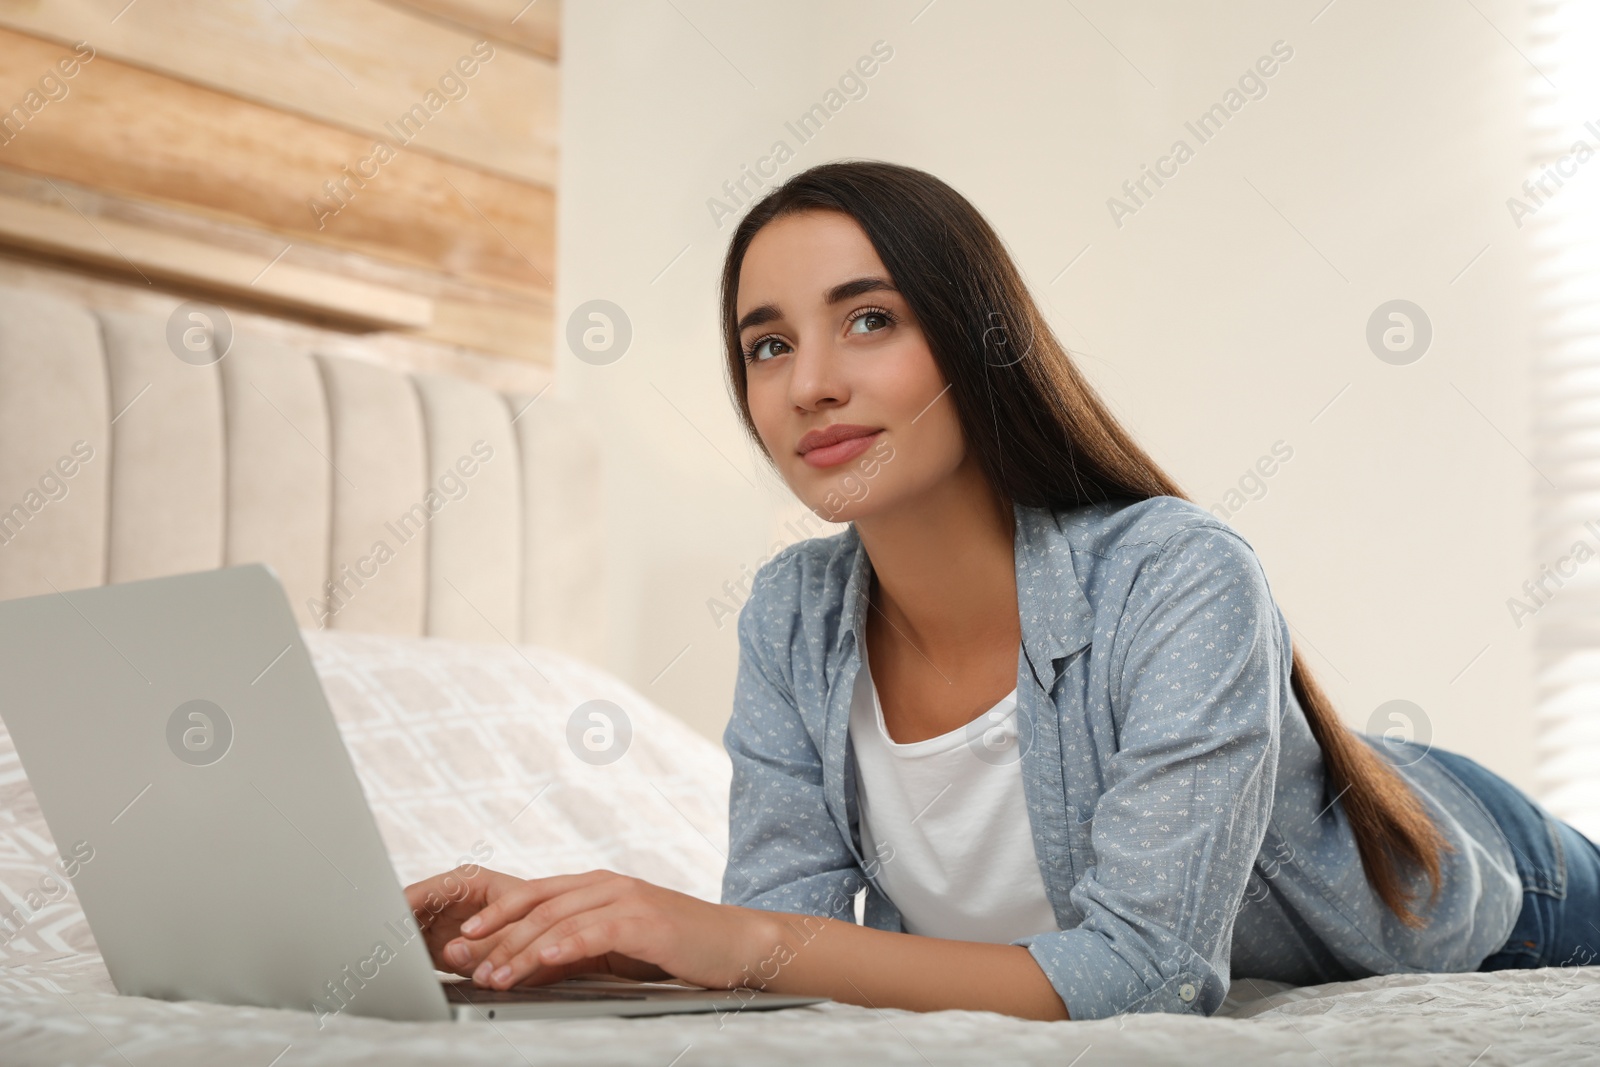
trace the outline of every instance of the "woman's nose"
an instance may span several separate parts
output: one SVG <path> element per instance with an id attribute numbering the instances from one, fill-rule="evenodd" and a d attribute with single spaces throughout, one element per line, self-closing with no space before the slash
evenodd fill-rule
<path id="1" fill-rule="evenodd" d="M 813 408 L 842 403 L 848 398 L 849 392 L 843 362 L 829 345 L 815 343 L 795 349 L 790 384 L 791 398 L 796 407 Z"/>

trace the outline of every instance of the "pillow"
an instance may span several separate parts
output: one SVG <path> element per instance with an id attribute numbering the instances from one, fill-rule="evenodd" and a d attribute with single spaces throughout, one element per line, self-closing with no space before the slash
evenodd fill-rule
<path id="1" fill-rule="evenodd" d="M 542 647 L 306 630 L 307 643 L 384 839 L 403 884 L 452 867 L 464 858 L 527 878 L 608 867 L 713 901 L 718 900 L 726 853 L 730 763 L 723 749 L 619 680 L 576 658 Z M 493 855 L 487 859 L 471 854 L 480 841 Z M 612 719 L 608 732 L 595 711 Z"/>
<path id="2" fill-rule="evenodd" d="M 718 900 L 726 852 L 730 764 L 723 749 L 606 672 L 550 648 L 304 629 L 307 646 L 402 886 L 468 861 L 525 878 L 609 868 L 712 901 Z M 93 941 L 10 740 L 0 728 L 0 961 L 94 951 Z"/>
<path id="3" fill-rule="evenodd" d="M 81 952 L 95 952 L 94 943 L 63 868 L 68 869 L 58 854 L 5 726 L 0 722 L 0 963 L 23 958 L 39 960 Z"/>

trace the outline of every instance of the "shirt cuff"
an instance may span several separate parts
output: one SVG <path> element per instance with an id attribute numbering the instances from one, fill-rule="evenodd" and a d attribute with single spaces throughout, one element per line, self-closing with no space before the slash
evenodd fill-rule
<path id="1" fill-rule="evenodd" d="M 1069 930 L 1039 933 L 1010 942 L 1027 948 L 1065 1004 L 1072 1021 L 1099 1019 L 1130 1012 L 1154 1012 L 1213 1015 L 1226 997 L 1227 983 L 1205 962 L 1185 946 L 1179 948 L 1178 958 L 1163 958 L 1157 964 L 1144 959 L 1136 967 L 1117 952 L 1108 936 L 1080 926 Z"/>

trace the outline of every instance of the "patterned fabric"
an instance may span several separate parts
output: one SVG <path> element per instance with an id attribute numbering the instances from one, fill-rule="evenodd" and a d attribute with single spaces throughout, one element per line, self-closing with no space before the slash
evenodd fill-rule
<path id="1" fill-rule="evenodd" d="M 1018 675 L 1024 792 L 1035 852 L 1061 929 L 1021 938 L 1076 1020 L 1133 1012 L 1216 1013 L 1236 975 L 1307 984 L 1407 971 L 1469 971 L 1504 943 L 1520 907 L 1521 891 L 1508 843 L 1476 799 L 1426 759 L 1405 766 L 1380 739 L 1360 734 L 1411 783 L 1456 851 L 1441 856 L 1443 886 L 1431 909 L 1420 873 L 1418 909 L 1430 922 L 1420 932 L 1403 926 L 1367 883 L 1346 814 L 1328 788 L 1321 754 L 1291 687 L 1291 635 L 1251 546 L 1238 533 L 1190 501 L 1160 497 L 1054 511 L 1015 508 L 1015 567 L 1022 635 Z M 854 895 L 865 886 L 864 922 L 880 929 L 904 928 L 879 875 L 893 848 L 862 856 L 847 716 L 862 658 L 871 565 L 853 525 L 840 534 L 793 544 L 762 567 L 739 620 L 741 659 L 725 744 L 733 763 L 729 862 L 722 894 L 727 903 L 852 919 Z"/>
<path id="2" fill-rule="evenodd" d="M 1093 1067 L 1097 1064 L 1282 1065 L 1378 1064 L 1388 1067 L 1516 1063 L 1579 1067 L 1600 1057 L 1600 966 L 1469 974 L 1404 974 L 1318 987 L 1287 989 L 1273 982 L 1240 979 L 1214 1019 L 1136 1013 L 1098 1022 L 1060 1024 L 971 1011 L 916 1012 L 829 1002 L 790 1010 L 701 1015 L 479 1023 L 399 1023 L 344 1014 L 320 1030 L 314 1013 L 117 997 L 97 956 L 7 966 L 0 976 L 0 1061 L 8 1067 L 79 1065 L 158 1067 L 331 1067 L 356 1064 L 407 1067 L 563 1067 L 571 1064 L 802 1067 L 841 1062 L 879 1067 L 986 1064 Z"/>
<path id="3" fill-rule="evenodd" d="M 617 679 L 572 657 L 548 648 L 308 630 L 301 631 L 402 885 L 455 866 L 481 842 L 493 851 L 483 865 L 525 877 L 611 868 L 714 901 L 725 854 L 728 760 L 718 746 Z M 59 857 L 7 732 L 0 731 L 0 966 L 97 950 L 62 868 L 76 857 Z M 617 760 L 597 766 L 579 758 L 569 743 L 572 712 L 590 700 L 609 700 L 629 718 L 632 739 Z"/>

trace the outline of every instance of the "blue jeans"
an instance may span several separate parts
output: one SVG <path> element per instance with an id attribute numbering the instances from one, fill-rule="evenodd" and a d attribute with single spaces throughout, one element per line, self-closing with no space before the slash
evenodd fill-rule
<path id="1" fill-rule="evenodd" d="M 1433 747 L 1426 756 L 1445 768 L 1484 805 L 1509 840 L 1524 890 L 1523 906 L 1505 945 L 1482 962 L 1479 971 L 1560 966 L 1584 966 L 1600 963 L 1600 848 L 1577 830 L 1555 817 L 1520 789 L 1468 757 Z"/>

